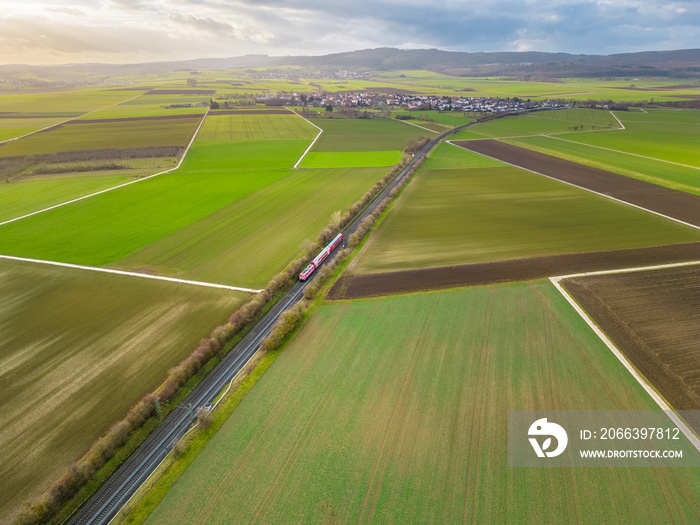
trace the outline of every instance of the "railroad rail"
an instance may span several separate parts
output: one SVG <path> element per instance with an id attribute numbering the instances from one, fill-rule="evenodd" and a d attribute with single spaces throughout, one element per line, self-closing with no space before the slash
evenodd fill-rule
<path id="1" fill-rule="evenodd" d="M 70 525 L 103 525 L 109 523 L 164 459 L 177 441 L 186 433 L 192 423 L 193 410 L 210 404 L 230 381 L 248 362 L 257 351 L 261 343 L 268 335 L 281 314 L 300 300 L 308 282 L 297 281 L 254 327 L 186 397 L 181 406 L 171 412 L 150 435 L 74 515 L 70 521 Z M 444 138 L 472 124 L 470 123 L 444 133 L 428 142 L 412 159 L 354 219 L 342 232 L 346 237 L 353 233 L 361 221 L 373 212 L 382 200 L 409 175 L 412 169 Z"/>

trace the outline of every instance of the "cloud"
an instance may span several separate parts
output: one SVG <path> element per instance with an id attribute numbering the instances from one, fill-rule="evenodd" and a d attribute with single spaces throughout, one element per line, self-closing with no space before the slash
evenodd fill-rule
<path id="1" fill-rule="evenodd" d="M 358 0 L 346 3 L 312 0 L 104 0 L 100 3 L 78 0 L 58 6 L 51 0 L 8 0 L 0 17 L 0 61 L 10 56 L 24 57 L 24 62 L 36 62 L 41 55 L 81 62 L 98 55 L 109 61 L 191 58 L 199 56 L 221 57 L 252 53 L 264 53 L 276 56 L 298 54 L 315 55 L 373 47 L 430 47 L 463 51 L 503 51 L 528 50 L 559 51 L 580 54 L 606 54 L 651 49 L 700 48 L 700 2 L 692 0 L 447 0 L 436 5 L 416 0 Z"/>

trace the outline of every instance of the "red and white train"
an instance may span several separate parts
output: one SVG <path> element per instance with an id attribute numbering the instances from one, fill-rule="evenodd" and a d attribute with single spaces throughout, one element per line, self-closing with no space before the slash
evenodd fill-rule
<path id="1" fill-rule="evenodd" d="M 310 276 L 318 267 L 333 251 L 336 248 L 343 242 L 343 234 L 341 233 L 336 236 L 311 262 L 299 275 L 299 279 L 303 281 L 307 280 Z"/>

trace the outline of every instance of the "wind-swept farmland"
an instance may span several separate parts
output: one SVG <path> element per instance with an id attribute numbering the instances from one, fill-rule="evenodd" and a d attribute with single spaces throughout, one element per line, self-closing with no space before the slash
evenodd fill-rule
<path id="1" fill-rule="evenodd" d="M 140 398 L 160 385 L 168 369 L 188 355 L 202 337 L 227 318 L 249 295 L 245 293 L 35 264 L 0 259 L 0 331 L 3 335 L 0 341 L 0 448 L 3 452 L 0 473 L 4 488 L 0 493 L 0 516 L 4 520 L 11 509 L 33 496 L 61 475 L 68 464 L 78 460 L 96 440 Z"/>
<path id="2" fill-rule="evenodd" d="M 509 286 L 487 287 L 336 304 L 317 308 L 304 327 L 154 512 L 148 523 L 248 523 L 252 522 L 367 523 L 522 523 L 691 522 L 700 519 L 700 475 L 696 469 L 587 468 L 508 468 L 507 463 L 507 410 L 530 409 L 652 410 L 653 402 L 547 281 Z"/>

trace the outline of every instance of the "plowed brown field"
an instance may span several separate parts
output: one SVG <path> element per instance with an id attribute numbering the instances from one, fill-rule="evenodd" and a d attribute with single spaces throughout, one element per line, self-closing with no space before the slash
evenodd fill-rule
<path id="1" fill-rule="evenodd" d="M 603 170 L 565 160 L 493 140 L 473 140 L 471 141 L 456 141 L 455 144 L 466 149 L 533 171 L 537 173 L 621 200 L 700 227 L 700 196 L 671 189 Z"/>
<path id="2" fill-rule="evenodd" d="M 685 267 L 619 274 L 573 278 L 562 281 L 564 286 L 632 363 L 676 410 L 700 410 L 700 264 Z M 697 420 L 694 426 L 698 429 Z"/>
<path id="3" fill-rule="evenodd" d="M 573 273 L 580 273 L 638 266 L 638 267 L 696 260 L 700 259 L 700 242 L 675 245 L 612 251 L 551 256 L 435 268 L 371 274 L 341 276 L 328 293 L 328 299 L 351 299 L 452 287 L 481 285 L 515 281 L 523 281 Z"/>

